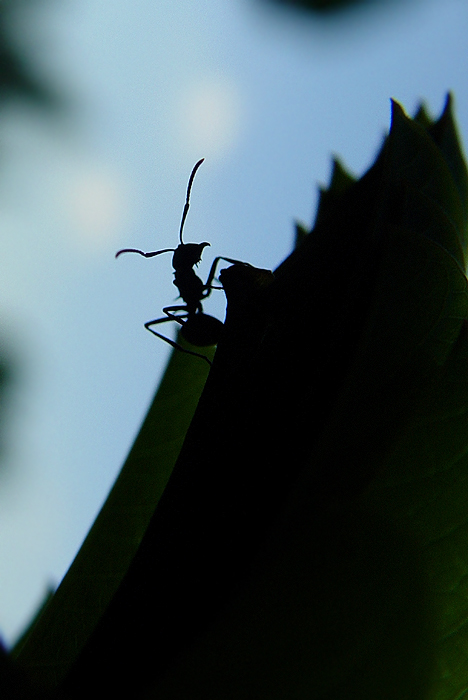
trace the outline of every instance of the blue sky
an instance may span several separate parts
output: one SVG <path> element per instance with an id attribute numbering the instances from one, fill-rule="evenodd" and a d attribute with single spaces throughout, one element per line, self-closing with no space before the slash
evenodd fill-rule
<path id="1" fill-rule="evenodd" d="M 434 115 L 441 112 L 447 90 L 453 90 L 461 137 L 468 138 L 467 48 L 468 6 L 464 0 L 414 0 L 343 17 L 337 24 L 319 22 L 302 14 L 292 15 L 253 0 L 174 0 L 169 3 L 78 0 L 40 4 L 31 11 L 28 40 L 35 53 L 35 61 L 69 97 L 70 109 L 60 117 L 49 117 L 17 107 L 10 109 L 0 125 L 3 152 L 0 176 L 0 306 L 1 342 L 16 358 L 20 372 L 11 404 L 7 451 L 0 480 L 0 632 L 11 643 L 32 614 L 49 583 L 57 584 L 67 569 L 120 468 L 160 378 L 170 348 L 146 332 L 142 325 L 175 299 L 170 255 L 147 260 L 135 255 L 114 259 L 115 250 L 128 246 L 150 250 L 176 246 L 188 175 L 197 159 L 206 158 L 195 179 L 185 241 L 211 241 L 199 273 L 206 276 L 215 254 L 245 260 L 259 267 L 274 268 L 290 252 L 295 218 L 312 223 L 319 185 L 328 182 L 332 155 L 338 155 L 349 169 L 359 175 L 369 166 L 389 125 L 390 97 L 398 99 L 411 114 L 423 98 Z M 222 293 L 213 294 L 207 310 L 223 318 Z"/>

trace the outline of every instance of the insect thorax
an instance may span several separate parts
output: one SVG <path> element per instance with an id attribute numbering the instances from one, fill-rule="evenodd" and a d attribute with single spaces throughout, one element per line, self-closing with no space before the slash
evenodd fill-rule
<path id="1" fill-rule="evenodd" d="M 182 298 L 189 308 L 189 310 L 201 309 L 200 301 L 204 297 L 205 285 L 201 279 L 196 274 L 193 269 L 185 270 L 181 271 L 176 269 L 174 273 L 174 285 L 178 288 L 180 297 Z"/>

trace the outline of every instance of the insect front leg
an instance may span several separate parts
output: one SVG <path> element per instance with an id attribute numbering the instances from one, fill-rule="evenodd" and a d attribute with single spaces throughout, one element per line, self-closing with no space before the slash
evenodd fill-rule
<path id="1" fill-rule="evenodd" d="M 216 269 L 220 259 L 234 265 L 242 265 L 252 267 L 249 263 L 229 258 L 223 256 L 219 256 L 214 259 L 205 286 L 205 290 L 203 295 L 203 299 L 210 295 L 212 289 L 222 289 L 222 287 L 214 287 L 212 284 L 216 274 Z"/>

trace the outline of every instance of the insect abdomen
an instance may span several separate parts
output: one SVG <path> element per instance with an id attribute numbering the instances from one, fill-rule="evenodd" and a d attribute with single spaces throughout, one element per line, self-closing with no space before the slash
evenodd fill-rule
<path id="1" fill-rule="evenodd" d="M 181 333 L 185 340 L 193 345 L 200 347 L 216 345 L 219 342 L 223 328 L 223 323 L 218 319 L 210 315 L 203 313 L 197 313 L 188 318 L 182 327 Z"/>

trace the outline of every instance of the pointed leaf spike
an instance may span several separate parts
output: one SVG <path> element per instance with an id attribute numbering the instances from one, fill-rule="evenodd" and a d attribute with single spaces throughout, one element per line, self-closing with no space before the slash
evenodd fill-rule
<path id="1" fill-rule="evenodd" d="M 440 117 L 431 127 L 430 134 L 439 148 L 449 168 L 453 178 L 455 186 L 458 192 L 463 211 L 464 221 L 462 243 L 465 250 L 468 245 L 468 171 L 459 132 L 453 116 L 453 96 L 448 92 L 443 112 Z"/>
<path id="2" fill-rule="evenodd" d="M 422 126 L 427 130 L 431 128 L 434 123 L 434 121 L 431 116 L 426 107 L 425 103 L 421 102 L 414 116 L 414 120 Z"/>
<path id="3" fill-rule="evenodd" d="M 391 123 L 390 132 L 392 132 L 395 127 L 399 122 L 407 120 L 408 118 L 404 111 L 402 107 L 397 101 L 392 98 L 391 101 Z"/>
<path id="4" fill-rule="evenodd" d="M 346 191 L 357 179 L 347 171 L 339 159 L 335 157 L 333 160 L 332 173 L 329 190 L 333 190 L 334 192 L 339 193 Z"/>
<path id="5" fill-rule="evenodd" d="M 305 239 L 309 234 L 310 232 L 301 222 L 297 221 L 295 223 L 295 237 L 294 248 L 298 248 Z"/>

